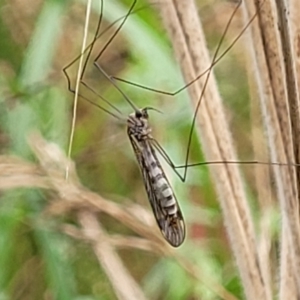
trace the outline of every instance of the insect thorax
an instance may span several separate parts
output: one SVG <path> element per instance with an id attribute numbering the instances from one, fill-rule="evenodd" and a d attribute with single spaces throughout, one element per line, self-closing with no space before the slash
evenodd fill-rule
<path id="1" fill-rule="evenodd" d="M 129 135 L 134 137 L 139 141 L 147 139 L 150 137 L 151 129 L 149 126 L 148 121 L 148 116 L 147 109 L 140 109 L 129 115 L 127 121 L 127 130 Z"/>

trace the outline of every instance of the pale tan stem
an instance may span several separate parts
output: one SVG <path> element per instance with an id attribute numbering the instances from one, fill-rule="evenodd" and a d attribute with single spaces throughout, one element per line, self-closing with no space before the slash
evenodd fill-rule
<path id="1" fill-rule="evenodd" d="M 300 1 L 296 0 L 290 0 L 289 2 L 290 6 L 290 10 L 289 8 L 290 14 L 291 27 L 292 35 L 292 39 L 294 54 L 294 59 L 296 67 L 296 78 L 297 82 L 298 90 L 300 89 L 300 24 L 299 20 L 300 12 Z"/>
<path id="2" fill-rule="evenodd" d="M 279 283 L 280 284 L 279 289 L 279 299 L 283 300 L 286 299 L 298 299 L 297 294 L 297 289 L 292 257 L 290 253 L 290 248 L 292 247 L 287 247 L 288 244 L 289 246 L 290 240 L 289 242 L 289 237 L 285 234 L 286 230 L 282 230 L 281 235 L 281 243 L 285 246 L 281 246 L 281 251 L 280 255 L 283 257 L 280 261 L 281 265 Z M 281 226 L 285 226 L 284 222 Z"/>
<path id="3" fill-rule="evenodd" d="M 247 299 L 267 299 L 260 269 L 259 269 L 253 224 L 239 171 L 237 166 L 225 164 L 221 167 L 210 166 L 218 193 L 224 216 L 224 220 L 243 283 Z M 163 1 L 160 7 L 162 17 L 170 36 L 176 55 L 181 67 L 186 82 L 190 82 L 211 65 L 202 29 L 194 2 L 190 0 Z M 196 120 L 205 154 L 206 160 L 236 160 L 233 144 L 224 113 L 221 99 L 218 92 L 213 74 L 211 73 Z M 206 80 L 202 78 L 189 88 L 193 108 L 197 105 Z"/>
<path id="4" fill-rule="evenodd" d="M 288 95 L 285 82 L 285 71 L 280 38 L 277 27 L 277 17 L 274 0 L 267 0 L 263 1 L 245 2 L 244 10 L 245 20 L 257 12 L 259 14 L 251 26 L 249 38 L 251 38 L 250 44 L 253 48 L 249 47 L 251 60 L 252 69 L 255 75 L 264 123 L 266 129 L 270 151 L 271 161 L 284 162 L 291 162 L 295 161 L 294 152 L 293 137 L 291 127 L 288 100 Z M 277 188 L 277 193 L 281 208 L 282 220 L 282 236 L 288 237 L 281 243 L 282 251 L 285 255 L 280 255 L 281 263 L 281 273 L 280 277 L 283 278 L 291 274 L 291 270 L 287 269 L 292 261 L 295 261 L 294 279 L 284 282 L 287 283 L 299 280 L 299 250 L 300 243 L 298 205 L 298 194 L 295 167 L 283 168 L 273 167 Z M 280 291 L 281 299 L 295 299 L 297 293 L 294 285 L 286 286 L 280 284 Z M 290 298 L 292 294 L 294 298 Z"/>
<path id="5" fill-rule="evenodd" d="M 146 299 L 142 291 L 139 286 L 125 267 L 123 263 L 113 247 L 110 243 L 107 235 L 97 220 L 96 216 L 92 213 L 87 211 L 82 211 L 78 213 L 78 217 L 79 221 L 83 228 L 84 233 L 89 239 L 92 243 L 93 250 L 96 255 L 100 265 L 101 265 L 108 277 L 113 287 L 118 299 L 131 300 L 141 300 Z"/>
<path id="6" fill-rule="evenodd" d="M 257 195 L 260 211 L 259 233 L 258 240 L 258 248 L 259 254 L 258 256 L 264 283 L 266 287 L 267 299 L 272 299 L 273 289 L 274 285 L 272 280 L 277 277 L 273 275 L 272 268 L 277 270 L 277 261 L 271 261 L 272 239 L 272 215 L 274 214 L 275 202 L 272 198 L 271 179 L 271 170 L 270 166 L 264 165 L 257 165 L 255 168 L 255 178 Z M 259 101 L 254 88 L 254 84 L 252 78 L 249 77 L 251 100 L 252 139 L 253 143 L 254 157 L 259 161 L 269 161 L 267 142 L 261 129 L 257 129 L 262 127 L 262 120 L 259 107 Z M 248 69 L 252 69 L 252 64 L 248 64 Z"/>

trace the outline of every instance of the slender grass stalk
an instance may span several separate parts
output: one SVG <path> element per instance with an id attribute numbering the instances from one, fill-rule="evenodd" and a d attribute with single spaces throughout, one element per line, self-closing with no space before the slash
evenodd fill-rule
<path id="1" fill-rule="evenodd" d="M 79 61 L 79 65 L 77 75 L 75 87 L 74 101 L 73 108 L 72 124 L 71 129 L 69 142 L 68 149 L 68 157 L 71 157 L 73 142 L 75 130 L 77 111 L 78 105 L 79 91 L 82 69 L 83 69 L 84 57 L 85 59 L 84 53 L 87 43 L 87 38 L 89 26 L 89 19 L 91 12 L 91 5 L 92 1 L 90 0 L 87 3 L 86 15 L 85 22 L 83 40 L 82 38 L 81 56 Z M 66 179 L 68 179 L 69 171 L 67 165 L 66 170 Z"/>

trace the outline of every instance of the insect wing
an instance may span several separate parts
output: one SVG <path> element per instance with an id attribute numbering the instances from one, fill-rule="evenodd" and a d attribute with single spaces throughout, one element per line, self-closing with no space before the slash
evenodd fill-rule
<path id="1" fill-rule="evenodd" d="M 181 245 L 184 240 L 185 236 L 185 226 L 183 218 L 182 213 L 179 206 L 174 194 L 172 195 L 176 201 L 175 205 L 176 207 L 176 214 L 171 214 L 166 207 L 162 205 L 165 199 L 162 197 L 162 193 L 155 189 L 153 181 L 150 176 L 151 172 L 145 161 L 146 155 L 145 153 L 147 148 L 150 149 L 158 167 L 161 169 L 163 177 L 171 188 L 169 183 L 163 172 L 160 164 L 156 156 L 153 148 L 149 142 L 147 141 L 142 142 L 138 145 L 136 145 L 136 141 L 130 137 L 130 140 L 137 158 L 140 169 L 144 179 L 144 183 L 151 206 L 157 223 L 164 237 L 173 247 L 177 247 Z"/>

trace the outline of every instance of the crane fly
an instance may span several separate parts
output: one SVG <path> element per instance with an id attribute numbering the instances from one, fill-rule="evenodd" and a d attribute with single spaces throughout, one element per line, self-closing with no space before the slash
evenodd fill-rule
<path id="1" fill-rule="evenodd" d="M 121 114 L 120 110 L 109 101 L 84 82 L 84 74 L 93 49 L 94 45 L 104 31 L 100 33 L 100 27 L 102 20 L 103 10 L 103 3 L 101 0 L 101 11 L 99 20 L 94 38 L 83 53 L 86 53 L 86 58 L 82 72 L 80 76 L 80 84 L 103 101 L 101 105 L 96 103 L 80 92 L 79 96 L 127 125 L 127 133 L 138 163 L 143 178 L 144 184 L 152 210 L 158 226 L 164 237 L 170 245 L 177 247 L 181 245 L 185 238 L 186 227 L 180 207 L 170 184 L 156 155 L 156 149 L 172 168 L 182 181 L 185 181 L 188 167 L 193 166 L 206 164 L 208 163 L 189 164 L 188 160 L 189 156 L 191 139 L 189 141 L 184 169 L 184 176 L 180 175 L 177 169 L 182 168 L 182 166 L 175 166 L 169 157 L 163 149 L 151 135 L 151 128 L 148 122 L 149 118 L 148 114 L 148 110 L 154 108 L 148 107 L 139 109 L 117 84 L 117 80 L 123 82 L 160 93 L 170 95 L 174 95 L 185 89 L 194 83 L 204 74 L 210 71 L 213 66 L 227 53 L 252 21 L 252 18 L 247 25 L 242 31 L 238 37 L 222 54 L 218 56 L 220 46 L 232 19 L 237 10 L 238 6 L 230 17 L 229 21 L 216 51 L 210 68 L 173 94 L 141 86 L 109 74 L 105 71 L 97 61 L 115 38 L 122 28 L 129 16 L 135 12 L 134 10 L 137 0 L 134 0 L 125 16 L 117 20 L 121 23 L 117 28 L 94 60 L 94 65 L 98 70 L 122 96 L 134 111 L 125 119 Z M 71 92 L 76 93 L 72 87 L 70 78 L 67 71 L 83 54 L 82 54 L 64 68 L 64 72 L 68 82 L 68 88 Z M 190 132 L 190 136 L 193 131 L 194 127 L 193 122 Z M 202 99 L 201 95 L 198 108 Z M 106 104 L 108 109 L 102 105 Z M 110 29 L 114 23 L 108 27 Z"/>
<path id="2" fill-rule="evenodd" d="M 156 155 L 154 148 L 151 142 L 153 139 L 151 135 L 151 129 L 148 123 L 148 115 L 147 108 L 143 108 L 129 115 L 127 122 L 127 132 L 141 171 L 144 181 L 145 188 L 157 223 L 164 237 L 172 246 L 177 247 L 181 245 L 185 237 L 185 225 L 181 211 L 171 186 Z"/>

